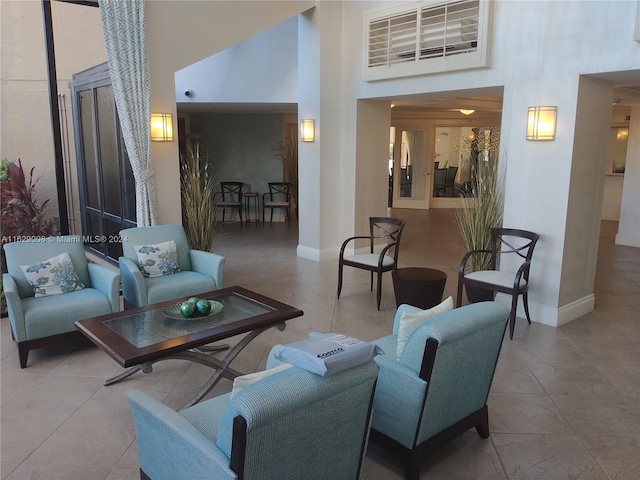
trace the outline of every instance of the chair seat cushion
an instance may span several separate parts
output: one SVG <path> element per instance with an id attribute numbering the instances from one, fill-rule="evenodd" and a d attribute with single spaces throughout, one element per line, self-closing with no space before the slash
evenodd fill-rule
<path id="1" fill-rule="evenodd" d="M 377 266 L 379 261 L 380 255 L 375 253 L 373 254 L 359 254 L 351 256 L 344 257 L 344 262 L 351 262 L 369 266 Z M 392 266 L 394 262 L 393 258 L 386 255 L 383 258 L 382 266 L 385 267 Z"/>
<path id="2" fill-rule="evenodd" d="M 147 288 L 149 304 L 157 303 L 177 298 L 188 296 L 193 296 L 198 294 L 219 289 L 214 279 L 206 275 L 192 271 L 182 271 L 169 275 L 165 275 L 157 277 L 145 278 L 145 283 Z"/>
<path id="3" fill-rule="evenodd" d="M 28 340 L 42 338 L 64 333 L 75 331 L 75 321 L 102 315 L 112 313 L 111 304 L 108 297 L 93 288 L 85 288 L 61 295 L 42 297 L 31 297 L 23 299 L 22 304 L 24 311 L 25 327 Z"/>
<path id="4" fill-rule="evenodd" d="M 479 281 L 508 288 L 513 286 L 516 274 L 512 272 L 502 271 L 487 270 L 485 271 L 477 271 L 465 275 L 465 278 Z M 519 286 L 521 287 L 526 286 L 527 282 L 524 278 L 521 278 Z"/>
<path id="5" fill-rule="evenodd" d="M 283 207 L 281 208 L 289 207 L 289 202 L 277 201 L 270 201 L 264 203 L 264 207 Z"/>
<path id="6" fill-rule="evenodd" d="M 213 442 L 216 442 L 218 430 L 224 413 L 231 398 L 230 392 L 205 401 L 183 410 L 180 413 L 202 433 Z"/>

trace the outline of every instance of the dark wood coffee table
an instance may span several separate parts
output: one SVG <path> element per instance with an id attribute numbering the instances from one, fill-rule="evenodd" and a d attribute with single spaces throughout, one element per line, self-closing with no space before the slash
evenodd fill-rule
<path id="1" fill-rule="evenodd" d="M 235 286 L 197 295 L 200 298 L 221 302 L 224 308 L 218 313 L 198 318 L 171 318 L 163 312 L 167 307 L 188 299 L 184 298 L 78 321 L 76 327 L 117 362 L 128 370 L 105 381 L 105 385 L 110 385 L 126 378 L 141 370 L 146 373 L 151 373 L 153 363 L 169 359 L 183 359 L 206 365 L 214 369 L 214 373 L 201 390 L 184 408 L 193 405 L 206 396 L 222 377 L 231 379 L 243 374 L 230 368 L 229 364 L 253 339 L 269 328 L 274 327 L 284 331 L 285 321 L 303 315 L 303 311 L 241 287 Z M 226 339 L 243 333 L 247 333 L 221 360 L 213 356 L 214 352 L 228 348 L 229 345 L 205 347 L 210 343 Z"/>

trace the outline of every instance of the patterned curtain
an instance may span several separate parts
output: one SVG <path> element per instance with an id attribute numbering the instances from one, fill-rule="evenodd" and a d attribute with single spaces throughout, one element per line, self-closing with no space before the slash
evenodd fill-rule
<path id="1" fill-rule="evenodd" d="M 145 43 L 144 0 L 99 0 L 104 35 L 110 73 L 116 105 L 122 129 L 125 144 L 136 182 L 137 226 L 147 226 L 156 224 L 156 206 L 155 201 L 154 172 L 150 164 L 150 124 L 151 112 L 150 75 Z"/>

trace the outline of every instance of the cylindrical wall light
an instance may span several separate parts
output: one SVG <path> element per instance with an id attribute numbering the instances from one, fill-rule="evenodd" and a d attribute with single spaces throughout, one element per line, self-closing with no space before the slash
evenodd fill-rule
<path id="1" fill-rule="evenodd" d="M 300 123 L 301 131 L 301 137 L 302 141 L 307 142 L 314 142 L 315 138 L 315 121 L 312 119 L 302 119 Z"/>
<path id="2" fill-rule="evenodd" d="M 164 113 L 156 114 L 152 112 L 151 119 L 151 141 L 173 141 L 173 131 L 172 114 Z"/>
<path id="3" fill-rule="evenodd" d="M 528 112 L 528 122 L 526 140 L 542 141 L 555 139 L 557 111 L 557 107 L 553 106 L 544 106 L 542 107 L 529 107 Z"/>

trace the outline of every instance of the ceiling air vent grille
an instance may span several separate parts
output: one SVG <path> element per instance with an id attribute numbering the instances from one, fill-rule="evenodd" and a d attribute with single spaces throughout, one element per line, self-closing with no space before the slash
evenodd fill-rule
<path id="1" fill-rule="evenodd" d="M 366 15 L 367 49 L 366 56 L 365 79 L 371 80 L 488 66 L 488 48 L 490 20 L 492 9 L 491 2 L 482 0 L 461 0 L 447 3 L 426 1 L 402 5 L 381 11 L 371 12 Z"/>

